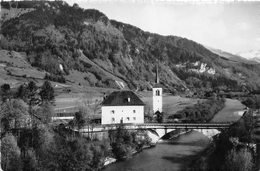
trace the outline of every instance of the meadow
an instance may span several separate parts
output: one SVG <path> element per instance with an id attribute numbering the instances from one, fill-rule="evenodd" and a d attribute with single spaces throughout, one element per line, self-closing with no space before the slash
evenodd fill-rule
<path id="1" fill-rule="evenodd" d="M 96 88 L 90 87 L 92 88 L 88 88 L 83 92 L 71 92 L 67 93 L 63 92 L 58 94 L 55 99 L 55 111 L 66 112 L 71 112 L 75 111 L 80 104 L 84 101 L 88 103 L 95 103 L 95 101 L 102 102 L 104 95 L 107 95 L 113 91 L 117 91 L 114 89 Z M 184 109 L 188 106 L 192 106 L 198 102 L 206 101 L 204 99 L 188 98 L 179 96 L 179 95 L 175 96 L 165 93 L 163 97 L 163 112 L 165 113 L 165 117 L 168 118 L 168 116 L 175 114 L 176 112 Z M 243 104 L 237 100 L 230 99 L 226 99 L 225 107 L 214 116 L 211 122 L 230 122 L 237 121 L 241 116 L 241 112 L 246 108 Z M 144 91 L 136 93 L 145 104 L 146 111 L 148 110 L 150 115 L 152 112 L 152 91 Z M 99 106 L 98 114 L 101 115 L 101 106 Z"/>
<path id="2" fill-rule="evenodd" d="M 232 99 L 226 99 L 225 106 L 222 110 L 217 113 L 210 122 L 231 122 L 239 120 L 241 117 L 241 115 L 239 115 L 240 111 L 241 111 L 245 110 L 246 106 L 241 103 L 240 101 Z"/>
<path id="3" fill-rule="evenodd" d="M 117 91 L 115 89 L 97 88 L 89 88 L 84 92 L 71 92 L 67 93 L 63 92 L 58 94 L 55 99 L 55 110 L 57 111 L 66 112 L 70 112 L 75 111 L 79 103 L 83 102 L 81 101 L 87 99 L 88 102 L 91 103 L 95 102 L 97 100 L 100 102 L 102 102 L 104 94 L 107 95 L 113 91 Z M 197 103 L 198 99 L 187 98 L 179 96 L 174 96 L 170 94 L 164 94 L 163 99 L 163 110 L 166 115 L 166 117 L 175 113 L 180 110 L 184 109 L 185 107 L 193 105 Z M 140 98 L 145 104 L 145 108 L 146 108 L 152 112 L 152 91 L 145 91 L 143 92 L 138 92 L 137 94 Z M 200 101 L 202 101 L 201 98 Z"/>

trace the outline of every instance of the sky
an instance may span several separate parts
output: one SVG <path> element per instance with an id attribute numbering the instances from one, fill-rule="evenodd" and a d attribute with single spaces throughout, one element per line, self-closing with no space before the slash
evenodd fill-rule
<path id="1" fill-rule="evenodd" d="M 76 3 L 82 8 L 87 9 L 96 9 L 105 14 L 108 18 L 133 25 L 143 30 L 162 35 L 169 35 L 178 36 L 192 40 L 207 46 L 235 54 L 239 52 L 243 52 L 260 49 L 260 2 L 247 0 L 240 1 L 238 0 L 222 0 L 220 3 L 220 0 L 189 0 L 188 2 L 183 0 L 66 0 L 70 6 Z"/>

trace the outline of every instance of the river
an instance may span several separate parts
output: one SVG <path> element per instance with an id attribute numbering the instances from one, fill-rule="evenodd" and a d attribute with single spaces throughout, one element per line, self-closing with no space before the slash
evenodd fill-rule
<path id="1" fill-rule="evenodd" d="M 161 140 L 157 143 L 155 147 L 147 149 L 140 153 L 134 155 L 131 160 L 116 162 L 105 167 L 102 171 L 178 171 L 188 165 L 193 160 L 196 155 L 208 146 L 210 142 L 209 138 L 200 133 L 195 131 L 190 132 L 173 139 L 169 140 Z M 237 120 L 242 116 L 237 113 L 242 110 L 245 106 L 241 104 L 238 100 L 227 99 L 224 108 L 216 114 L 212 121 L 213 122 L 228 122 Z"/>
<path id="2" fill-rule="evenodd" d="M 195 155 L 204 149 L 210 142 L 209 138 L 200 133 L 195 131 L 190 132 L 170 140 L 161 140 L 157 143 L 155 147 L 143 150 L 141 153 L 136 154 L 130 159 L 126 161 L 122 161 L 116 162 L 105 167 L 102 171 L 177 171 L 182 169 L 180 168 L 187 166 L 191 162 Z"/>

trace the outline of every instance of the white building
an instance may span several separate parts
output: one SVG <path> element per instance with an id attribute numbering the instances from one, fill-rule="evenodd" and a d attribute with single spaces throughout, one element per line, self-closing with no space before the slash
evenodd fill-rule
<path id="1" fill-rule="evenodd" d="M 161 114 L 162 110 L 162 97 L 163 89 L 161 85 L 159 84 L 155 84 L 153 87 L 153 111 L 155 114 L 158 110 Z"/>
<path id="2" fill-rule="evenodd" d="M 158 110 L 161 114 L 162 110 L 162 106 L 163 104 L 162 97 L 163 89 L 161 84 L 159 82 L 158 67 L 156 69 L 156 76 L 155 85 L 153 87 L 153 111 L 155 114 Z"/>
<path id="3" fill-rule="evenodd" d="M 144 123 L 144 105 L 145 105 L 142 101 L 134 92 L 130 91 L 116 91 L 112 93 L 102 102 L 102 108 L 101 106 L 102 113 L 101 124 L 109 124 L 128 123 Z"/>

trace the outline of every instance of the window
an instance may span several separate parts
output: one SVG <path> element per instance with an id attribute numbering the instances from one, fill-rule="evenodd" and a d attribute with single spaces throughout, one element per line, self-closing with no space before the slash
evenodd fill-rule
<path id="1" fill-rule="evenodd" d="M 113 110 L 111 110 L 111 114 L 114 114 L 116 112 Z"/>
<path id="2" fill-rule="evenodd" d="M 114 122 L 115 120 L 115 118 L 112 118 L 111 121 Z"/>
<path id="3" fill-rule="evenodd" d="M 136 119 L 136 117 L 133 117 L 134 122 Z"/>
<path id="4" fill-rule="evenodd" d="M 136 110 L 133 110 L 133 113 L 136 113 Z"/>
<path id="5" fill-rule="evenodd" d="M 160 96 L 160 92 L 157 88 L 156 92 L 156 96 Z"/>
<path id="6" fill-rule="evenodd" d="M 130 119 L 131 118 L 127 117 L 127 121 L 130 121 Z"/>

